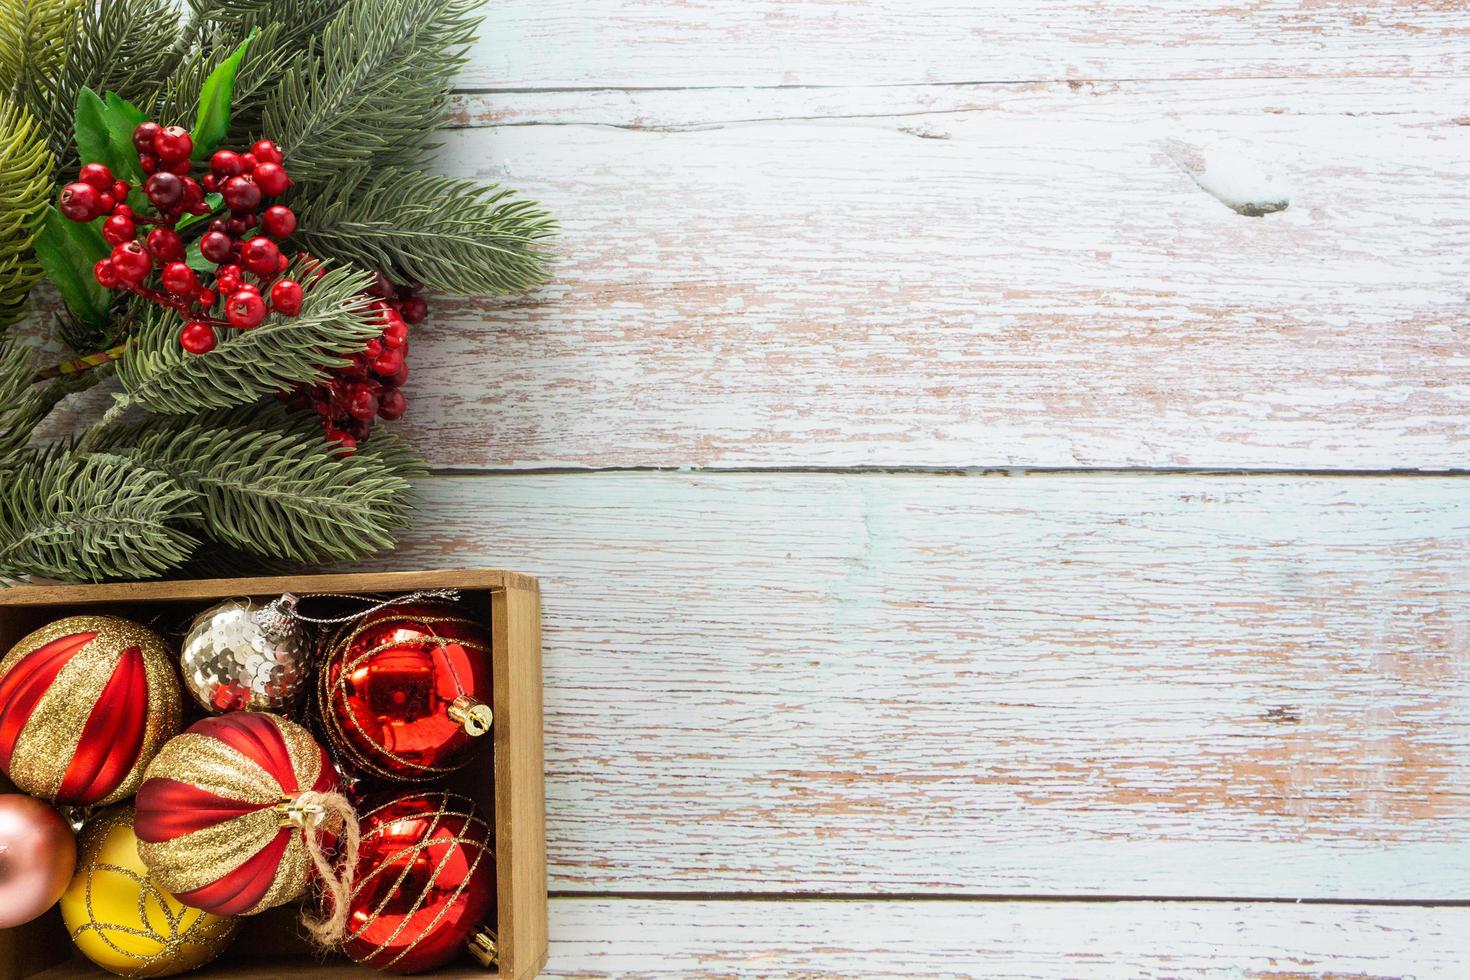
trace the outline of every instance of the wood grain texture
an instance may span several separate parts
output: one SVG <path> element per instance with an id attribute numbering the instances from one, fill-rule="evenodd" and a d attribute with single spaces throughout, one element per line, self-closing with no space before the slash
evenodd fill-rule
<path id="1" fill-rule="evenodd" d="M 1470 909 L 1174 903 L 922 902 L 753 901 L 667 902 L 565 898 L 552 902 L 553 944 L 546 977 L 843 978 L 866 976 L 1025 978 L 1178 978 L 1182 977 L 1303 978 L 1464 978 Z"/>
<path id="2" fill-rule="evenodd" d="M 1456 479 L 1107 476 L 995 477 L 627 474 L 432 479 L 420 529 L 393 561 L 401 567 L 497 563 L 539 575 L 545 593 L 548 851 L 553 890 L 603 890 L 1470 899 L 1470 631 L 1470 500 Z"/>
<path id="3" fill-rule="evenodd" d="M 595 0 L 510 0 L 486 6 L 487 19 L 464 84 L 505 88 L 829 85 L 888 85 L 939 82 L 1139 78 L 1462 74 L 1470 60 L 1470 27 L 1460 3 L 1441 0 L 1366 0 L 1301 3 L 1296 0 L 1241 0 L 1225 4 L 1195 4 L 1163 0 L 1097 3 L 1080 0 L 928 0 Z"/>
<path id="4" fill-rule="evenodd" d="M 580 93 L 519 96 L 532 123 L 451 132 L 442 165 L 452 173 L 500 179 L 550 204 L 565 224 L 557 280 L 533 299 L 442 301 L 416 341 L 406 430 L 438 466 L 477 468 L 683 466 L 1463 468 L 1470 427 L 1463 244 L 1470 236 L 1468 80 L 1372 80 L 967 89 L 934 97 L 942 112 L 860 117 L 869 92 L 813 96 L 623 93 L 583 107 Z M 1223 201 L 1286 196 L 1288 210 L 1245 218 Z M 873 95 L 881 113 L 917 104 Z M 802 118 L 806 111 L 848 113 L 848 118 Z M 461 106 L 467 125 L 486 112 Z"/>

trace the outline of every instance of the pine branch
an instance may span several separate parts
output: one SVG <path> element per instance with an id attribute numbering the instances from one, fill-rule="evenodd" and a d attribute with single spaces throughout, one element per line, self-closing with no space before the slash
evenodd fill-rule
<path id="1" fill-rule="evenodd" d="M 32 250 L 51 191 L 50 177 L 53 161 L 45 146 L 40 129 L 24 108 L 0 96 L 0 334 L 22 318 L 30 291 L 43 275 Z"/>
<path id="2" fill-rule="evenodd" d="M 49 105 L 49 80 L 55 76 L 65 57 L 66 45 L 82 6 L 82 0 L 4 0 L 0 5 L 0 96 L 42 113 Z"/>
<path id="3" fill-rule="evenodd" d="M 389 169 L 356 168 L 334 183 L 331 191 L 320 189 L 293 202 L 301 223 L 296 237 L 311 253 L 357 264 L 363 267 L 396 270 L 436 291 L 454 294 L 502 294 L 523 291 L 546 280 L 551 256 L 543 244 L 555 234 L 555 220 L 534 201 L 513 198 L 513 191 L 433 175 Z"/>
<path id="4" fill-rule="evenodd" d="M 35 371 L 30 350 L 0 340 L 0 459 L 12 457 L 27 445 L 35 428 L 58 402 L 68 395 L 86 388 L 100 380 L 101 375 L 76 374 L 58 378 L 43 387 L 34 386 Z"/>
<path id="5" fill-rule="evenodd" d="M 33 106 L 61 172 L 73 170 L 78 160 L 72 142 L 74 113 L 79 93 L 86 86 L 99 93 L 113 91 L 147 112 L 153 111 L 165 81 L 177 66 L 181 53 L 174 48 L 178 35 L 178 14 L 171 0 L 106 0 L 84 3 L 66 40 L 66 53 L 55 74 L 45 81 L 41 101 Z"/>
<path id="6" fill-rule="evenodd" d="M 240 412 L 153 424 L 143 431 L 127 454 L 142 464 L 169 474 L 178 484 L 200 493 L 201 527 L 208 536 L 223 545 L 266 558 L 285 558 L 308 563 L 359 560 L 394 547 L 394 533 L 407 526 L 414 496 L 409 478 L 422 472 L 422 466 L 391 434 L 375 433 L 371 448 L 340 459 L 321 433 L 319 424 L 262 425 Z"/>
<path id="7" fill-rule="evenodd" d="M 285 148 L 288 170 L 297 181 L 320 189 L 344 170 L 370 162 L 376 165 L 422 165 L 432 147 L 428 140 L 439 125 L 447 106 L 451 80 L 461 67 L 479 21 L 474 0 L 356 0 L 342 8 L 323 31 L 317 53 L 300 55 L 265 101 L 262 129 Z"/>
<path id="8" fill-rule="evenodd" d="M 23 464 L 7 468 L 0 496 L 0 573 L 6 576 L 39 575 L 70 581 L 157 577 L 182 563 L 194 548 L 196 540 L 176 524 L 195 515 L 193 493 L 180 487 L 163 474 L 115 455 L 54 452 L 34 455 Z"/>
<path id="9" fill-rule="evenodd" d="M 364 294 L 370 277 L 350 267 L 327 270 L 319 281 L 305 275 L 306 299 L 301 313 L 295 317 L 272 315 L 252 330 L 226 330 L 213 351 L 199 356 L 184 352 L 177 341 L 181 325 L 177 312 L 156 310 L 139 328 L 125 357 L 119 362 L 118 373 L 131 403 L 160 414 L 188 414 L 251 403 L 271 394 L 325 378 L 327 368 L 345 365 L 344 355 L 357 352 L 382 329 L 369 317 L 369 299 Z M 302 280 L 298 269 L 287 274 Z"/>

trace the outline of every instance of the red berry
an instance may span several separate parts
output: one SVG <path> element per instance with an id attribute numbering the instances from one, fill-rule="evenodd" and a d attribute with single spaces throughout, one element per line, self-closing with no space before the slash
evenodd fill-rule
<path id="1" fill-rule="evenodd" d="M 219 186 L 216 177 L 211 174 L 201 177 L 201 184 L 206 192 L 211 193 L 216 192 Z"/>
<path id="2" fill-rule="evenodd" d="M 262 139 L 254 144 L 250 152 L 259 162 L 267 162 L 279 165 L 283 163 L 283 154 L 275 144 L 268 140 Z"/>
<path id="3" fill-rule="evenodd" d="M 197 295 L 196 300 L 201 307 L 208 309 L 213 306 L 217 299 L 217 295 L 213 290 L 207 289 L 202 289 Z"/>
<path id="4" fill-rule="evenodd" d="M 251 153 L 240 154 L 240 158 L 243 171 L 247 174 L 252 173 L 257 165 L 257 158 Z"/>
<path id="5" fill-rule="evenodd" d="M 125 200 L 131 190 L 131 186 L 128 182 L 120 180 L 115 180 L 110 190 L 116 201 L 121 202 Z"/>
<path id="6" fill-rule="evenodd" d="M 250 286 L 243 286 L 230 296 L 225 305 L 226 318 L 234 326 L 241 329 L 250 329 L 260 324 L 266 316 L 266 306 L 259 292 Z"/>
<path id="7" fill-rule="evenodd" d="M 104 192 L 99 197 L 99 213 L 104 215 L 113 213 L 116 203 L 116 199 L 108 192 Z"/>
<path id="8" fill-rule="evenodd" d="M 406 323 L 400 318 L 394 318 L 384 329 L 382 337 L 385 346 L 392 349 L 398 349 L 404 347 L 407 341 L 408 328 Z"/>
<path id="9" fill-rule="evenodd" d="M 102 236 L 107 243 L 115 246 L 134 239 L 137 231 L 135 222 L 129 217 L 114 214 L 103 223 L 102 230 Z"/>
<path id="10" fill-rule="evenodd" d="M 236 216 L 231 218 L 226 224 L 226 229 L 232 236 L 239 237 L 244 236 L 256 223 L 255 219 L 253 215 L 247 216 Z"/>
<path id="11" fill-rule="evenodd" d="M 276 270 L 278 274 L 284 273 L 290 266 L 290 260 L 283 252 L 278 259 Z"/>
<path id="12" fill-rule="evenodd" d="M 75 182 L 65 186 L 59 196 L 58 207 L 62 214 L 71 220 L 79 222 L 89 222 L 101 215 L 101 195 L 94 186 L 80 182 Z"/>
<path id="13" fill-rule="evenodd" d="M 290 208 L 280 205 L 275 205 L 266 209 L 262 216 L 262 227 L 265 232 L 275 238 L 279 239 L 288 237 L 295 231 L 297 224 L 296 216 Z"/>
<path id="14" fill-rule="evenodd" d="M 191 321 L 186 323 L 180 335 L 180 343 L 184 350 L 195 355 L 209 353 L 216 345 L 216 338 L 213 330 L 208 323 L 200 321 Z"/>
<path id="15" fill-rule="evenodd" d="M 279 248 L 267 237 L 255 237 L 243 243 L 241 251 L 240 264 L 248 270 L 260 276 L 267 276 L 276 272 L 280 256 Z"/>
<path id="16" fill-rule="evenodd" d="M 150 176 L 143 187 L 149 200 L 155 207 L 166 209 L 176 204 L 181 200 L 184 189 L 183 181 L 178 175 L 165 171 L 159 171 Z"/>
<path id="17" fill-rule="evenodd" d="M 215 152 L 210 159 L 210 165 L 211 173 L 216 177 L 223 180 L 242 175 L 244 171 L 240 155 L 230 150 L 224 149 Z"/>
<path id="18" fill-rule="evenodd" d="M 140 168 L 145 175 L 150 175 L 156 172 L 159 168 L 159 161 L 156 155 L 151 153 L 141 153 L 139 157 Z"/>
<path id="19" fill-rule="evenodd" d="M 304 295 L 300 284 L 291 279 L 280 279 L 272 286 L 270 294 L 272 307 L 276 312 L 286 316 L 296 316 L 302 308 Z"/>
<path id="20" fill-rule="evenodd" d="M 412 296 L 403 300 L 400 311 L 404 321 L 409 324 L 416 324 L 423 321 L 428 316 L 428 304 L 422 297 Z"/>
<path id="21" fill-rule="evenodd" d="M 284 193 L 290 187 L 290 180 L 286 172 L 278 163 L 259 162 L 255 168 L 253 178 L 262 191 L 266 196 L 275 197 Z"/>
<path id="22" fill-rule="evenodd" d="M 191 161 L 185 159 L 183 160 L 166 164 L 160 163 L 160 169 L 165 169 L 174 174 L 181 177 L 187 176 L 191 172 L 192 166 Z"/>
<path id="23" fill-rule="evenodd" d="M 146 121 L 137 125 L 133 133 L 132 140 L 135 148 L 141 152 L 152 152 L 155 138 L 162 128 L 157 122 Z"/>
<path id="24" fill-rule="evenodd" d="M 398 387 L 388 387 L 383 390 L 379 396 L 378 403 L 378 415 L 385 420 L 394 421 L 402 417 L 406 408 L 406 398 Z"/>
<path id="25" fill-rule="evenodd" d="M 340 447 L 335 454 L 339 457 L 351 456 L 355 452 L 357 445 L 357 441 L 351 434 L 330 428 L 327 431 L 328 438 L 338 443 Z"/>
<path id="26" fill-rule="evenodd" d="M 391 282 L 383 272 L 375 270 L 373 274 L 373 280 L 366 291 L 368 295 L 381 299 L 386 299 L 395 295 L 395 290 Z M 385 309 L 387 304 L 375 304 L 376 308 Z"/>
<path id="27" fill-rule="evenodd" d="M 218 264 L 228 261 L 231 256 L 234 241 L 229 235 L 219 231 L 210 230 L 200 240 L 200 251 L 204 258 L 213 263 Z"/>
<path id="28" fill-rule="evenodd" d="M 370 359 L 375 358 L 381 354 L 385 348 L 380 338 L 374 338 L 367 341 L 365 348 L 365 354 Z"/>
<path id="29" fill-rule="evenodd" d="M 382 378 L 382 383 L 386 386 L 400 386 L 406 383 L 409 373 L 408 365 L 405 363 L 398 372 L 391 376 Z"/>
<path id="30" fill-rule="evenodd" d="M 153 150 L 161 160 L 173 163 L 187 161 L 193 151 L 193 141 L 187 130 L 177 126 L 172 126 L 161 130 L 155 136 L 153 142 Z"/>
<path id="31" fill-rule="evenodd" d="M 161 279 L 165 289 L 175 295 L 189 295 L 196 291 L 199 284 L 193 269 L 183 262 L 169 262 L 162 270 Z"/>
<path id="32" fill-rule="evenodd" d="M 349 388 L 346 400 L 348 413 L 355 419 L 362 421 L 369 421 L 378 413 L 379 403 L 376 386 L 369 382 L 358 382 Z"/>
<path id="33" fill-rule="evenodd" d="M 110 192 L 114 181 L 112 173 L 105 165 L 96 162 L 84 164 L 80 169 L 78 177 L 79 181 L 91 185 L 100 192 Z"/>
<path id="34" fill-rule="evenodd" d="M 166 262 L 175 262 L 180 261 L 184 258 L 185 250 L 182 240 L 178 234 L 172 229 L 164 227 L 157 227 L 148 233 L 147 242 L 149 250 L 158 260 Z"/>
<path id="35" fill-rule="evenodd" d="M 115 247 L 111 254 L 111 261 L 118 277 L 123 283 L 134 284 L 142 282 L 151 272 L 153 263 L 150 255 L 142 245 L 135 241 L 129 241 Z"/>
<path id="36" fill-rule="evenodd" d="M 243 278 L 238 274 L 228 274 L 222 273 L 217 275 L 215 284 L 219 293 L 227 297 L 232 295 L 244 286 Z"/>
<path id="37" fill-rule="evenodd" d="M 116 288 L 121 284 L 110 258 L 104 258 L 94 265 L 94 276 L 98 283 L 104 287 L 110 289 Z"/>
<path id="38" fill-rule="evenodd" d="M 395 375 L 404 365 L 403 352 L 399 349 L 388 348 L 373 359 L 372 368 L 375 373 L 383 377 L 389 377 Z"/>
<path id="39" fill-rule="evenodd" d="M 205 194 L 204 190 L 198 182 L 191 178 L 185 177 L 183 181 L 183 193 L 180 205 L 183 209 L 195 214 L 208 213 L 209 209 L 204 200 Z"/>
<path id="40" fill-rule="evenodd" d="M 131 218 L 136 216 L 133 209 L 124 203 L 119 203 L 114 206 L 113 214 Z"/>
<path id="41" fill-rule="evenodd" d="M 261 202 L 262 196 L 261 190 L 253 181 L 246 177 L 233 177 L 225 182 L 221 191 L 226 206 L 234 213 L 247 213 L 254 212 Z"/>

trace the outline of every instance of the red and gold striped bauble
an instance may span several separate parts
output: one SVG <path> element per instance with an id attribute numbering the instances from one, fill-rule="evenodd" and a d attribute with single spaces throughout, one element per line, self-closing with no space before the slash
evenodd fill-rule
<path id="1" fill-rule="evenodd" d="M 324 751 L 303 727 L 278 716 L 262 713 L 237 712 L 201 720 L 167 743 L 150 765 L 137 797 L 134 828 L 139 840 L 138 851 L 155 881 L 185 904 L 219 915 L 249 915 L 292 900 L 304 893 L 313 872 L 306 841 L 307 827 L 299 820 L 301 800 L 335 791 L 337 778 Z"/>
<path id="2" fill-rule="evenodd" d="M 106 805 L 126 798 L 137 789 L 147 764 L 181 726 L 180 694 L 169 651 L 158 634 L 131 621 L 108 615 L 81 615 L 55 621 L 20 640 L 0 662 L 0 767 L 16 786 L 30 794 L 70 805 Z"/>

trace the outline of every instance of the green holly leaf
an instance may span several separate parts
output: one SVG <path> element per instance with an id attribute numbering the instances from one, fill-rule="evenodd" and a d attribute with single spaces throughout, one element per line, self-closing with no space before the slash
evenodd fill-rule
<path id="1" fill-rule="evenodd" d="M 106 165 L 117 178 L 136 183 L 142 179 L 137 153 L 132 143 L 132 134 L 137 125 L 144 120 L 144 113 L 111 91 L 104 98 L 85 86 L 79 94 L 74 120 L 75 140 L 82 163 L 98 162 Z"/>
<path id="2" fill-rule="evenodd" d="M 191 134 L 194 142 L 193 160 L 202 160 L 209 156 L 228 132 L 236 73 L 247 48 L 257 31 L 253 30 L 231 55 L 211 72 L 202 87 L 195 124 Z"/>
<path id="3" fill-rule="evenodd" d="M 218 193 L 207 193 L 204 200 L 211 210 L 207 213 L 199 215 L 184 215 L 177 223 L 176 230 L 181 232 L 189 227 L 202 221 L 211 221 L 218 215 L 223 203 L 222 195 Z"/>
<path id="4" fill-rule="evenodd" d="M 47 276 L 57 289 L 70 312 L 80 321 L 91 326 L 101 326 L 107 319 L 112 297 L 110 291 L 98 284 L 93 274 L 94 264 L 111 253 L 95 223 L 70 222 L 53 206 L 48 209 L 43 226 L 34 246 L 37 258 Z"/>

